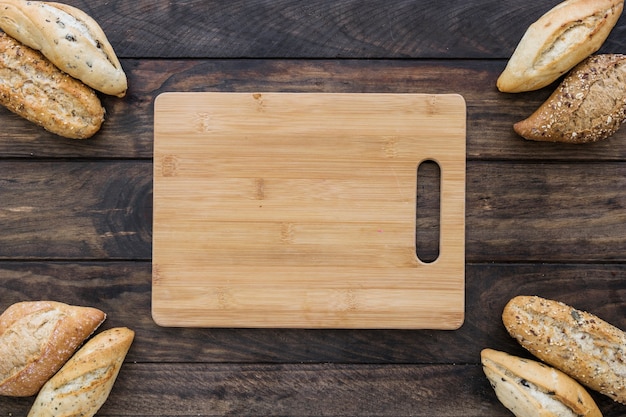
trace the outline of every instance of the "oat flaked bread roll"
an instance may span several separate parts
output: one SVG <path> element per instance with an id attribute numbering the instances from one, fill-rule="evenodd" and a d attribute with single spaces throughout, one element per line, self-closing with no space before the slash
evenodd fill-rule
<path id="1" fill-rule="evenodd" d="M 61 71 L 38 52 L 26 46 L 4 33 L 0 32 L 0 103 L 11 111 L 55 134 L 71 139 L 86 139 L 98 132 L 104 120 L 105 110 L 95 92 L 84 84 Z"/>
<path id="2" fill-rule="evenodd" d="M 600 48 L 617 22 L 622 12 L 624 4 L 624 0 L 568 0 L 559 4 L 546 13 L 528 28 L 511 57 L 505 69 L 497 80 L 497 86 L 500 91 L 513 93 L 536 90 L 549 85 L 567 72 L 577 64 Z"/>
<path id="3" fill-rule="evenodd" d="M 52 2 L 16 0 L 0 0 L 0 28 L 11 36 L 30 47 L 39 51 L 60 69 L 95 89 L 106 94 L 123 97 L 127 89 L 127 78 L 119 61 L 103 30 L 95 20 L 81 10 L 69 5 Z"/>
<path id="4" fill-rule="evenodd" d="M 626 119 L 626 55 L 618 54 L 602 54 L 589 57 L 574 68 L 562 82 L 554 93 L 528 118 L 515 124 L 514 131 L 527 140 L 573 143 L 589 143 L 605 139 L 613 135 Z"/>
<path id="5" fill-rule="evenodd" d="M 564 373 L 556 369 L 539 362 L 511 355 L 507 353 L 491 349 L 484 349 L 481 353 L 481 361 L 484 371 L 500 402 L 518 417 L 602 417 L 601 413 L 593 399 L 585 389 L 576 381 Z"/>
<path id="6" fill-rule="evenodd" d="M 76 350 L 100 325 L 105 319 L 105 313 L 95 308 L 70 305 L 52 301 L 19 302 L 10 306 L 0 316 L 0 395 L 11 396 L 34 396 L 49 378 L 60 369 Z"/>
<path id="7" fill-rule="evenodd" d="M 626 335 L 623 331 L 590 313 L 578 310 L 563 303 L 535 296 L 518 296 L 509 301 L 504 309 L 502 317 L 506 329 L 521 345 L 538 358 L 574 378 L 584 385 L 605 395 L 622 404 L 626 404 Z"/>
<path id="8" fill-rule="evenodd" d="M 114 384 L 125 358 L 134 338 L 134 332 L 127 328 L 122 327 L 106 330 L 96 335 L 85 344 L 43 387 L 37 396 L 27 417 L 92 417 L 106 401 Z"/>

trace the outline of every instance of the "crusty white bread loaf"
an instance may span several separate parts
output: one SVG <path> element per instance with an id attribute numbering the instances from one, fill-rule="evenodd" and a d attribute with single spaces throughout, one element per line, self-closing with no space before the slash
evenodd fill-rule
<path id="1" fill-rule="evenodd" d="M 134 338 L 134 332 L 127 328 L 121 327 L 106 330 L 96 335 L 85 344 L 43 387 L 37 396 L 27 417 L 91 417 L 98 411 L 108 398 L 125 358 Z"/>
<path id="2" fill-rule="evenodd" d="M 22 44 L 4 33 L 0 33 L 0 103 L 11 111 L 53 133 L 67 138 L 78 139 L 89 138 L 99 131 L 104 120 L 105 110 L 95 92 L 84 84 L 61 71 L 38 52 Z"/>
<path id="3" fill-rule="evenodd" d="M 617 22 L 623 10 L 624 0 L 567 0 L 557 5 L 541 17 L 527 29 L 497 82 L 498 89 L 503 92 L 515 93 L 540 89 L 554 82 L 577 64 L 600 48 Z"/>
<path id="4" fill-rule="evenodd" d="M 529 140 L 574 143 L 588 143 L 606 139 L 614 134 L 626 119 L 626 55 L 616 54 L 602 54 L 589 57 L 574 68 L 566 77 L 554 92 L 530 117 L 515 124 L 514 129 L 519 135 Z"/>
<path id="5" fill-rule="evenodd" d="M 76 350 L 99 326 L 105 319 L 105 313 L 95 308 L 69 305 L 52 301 L 27 301 L 11 305 L 0 316 L 0 395 L 11 396 L 34 396 L 49 378 L 57 372 Z"/>
<path id="6" fill-rule="evenodd" d="M 52 2 L 16 0 L 0 0 L 0 29 L 24 44 L 39 51 L 60 69 L 95 89 L 106 94 L 123 97 L 127 89 L 127 78 L 119 61 L 103 30 L 95 20 L 81 10 L 69 5 Z"/>
<path id="7" fill-rule="evenodd" d="M 620 403 L 626 404 L 626 333 L 614 326 L 592 314 L 579 310 L 560 302 L 535 296 L 518 296 L 509 301 L 503 312 L 502 319 L 507 330 L 521 345 L 538 358 L 574 378 L 584 385 L 605 395 Z"/>
<path id="8" fill-rule="evenodd" d="M 491 349 L 484 349 L 481 353 L 481 360 L 484 371 L 500 402 L 518 417 L 603 417 L 592 397 L 579 383 L 564 373 L 556 369 L 539 362 L 511 355 L 507 353 Z"/>

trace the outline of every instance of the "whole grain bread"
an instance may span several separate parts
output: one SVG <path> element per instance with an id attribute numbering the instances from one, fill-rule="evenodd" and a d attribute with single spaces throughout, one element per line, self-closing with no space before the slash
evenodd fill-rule
<path id="1" fill-rule="evenodd" d="M 0 0 L 0 29 L 30 47 L 39 51 L 60 69 L 95 89 L 106 94 L 122 97 L 127 93 L 127 79 L 125 73 L 114 51 L 103 30 L 95 20 L 78 8 L 65 4 L 53 2 L 14 0 Z"/>
<path id="2" fill-rule="evenodd" d="M 55 134 L 72 139 L 84 139 L 92 136 L 99 131 L 104 120 L 105 111 L 95 91 L 60 70 L 38 52 L 26 46 L 4 33 L 0 33 L 0 103 L 11 111 Z"/>
<path id="3" fill-rule="evenodd" d="M 528 28 L 497 81 L 497 88 L 503 92 L 515 93 L 540 89 L 550 84 L 566 73 L 577 64 L 600 48 L 616 24 L 623 10 L 625 0 L 567 0 L 557 5 L 542 16 Z"/>
<path id="4" fill-rule="evenodd" d="M 626 404 L 626 333 L 614 326 L 592 314 L 579 310 L 560 302 L 535 296 L 518 296 L 509 301 L 502 314 L 503 322 L 510 335 L 516 339 L 521 345 L 538 358 L 574 378 L 584 385 L 605 395 L 620 403 Z"/>
<path id="5" fill-rule="evenodd" d="M 515 124 L 514 131 L 527 140 L 573 143 L 590 143 L 605 139 L 615 134 L 626 119 L 626 55 L 618 54 L 602 54 L 589 57 L 574 68 L 562 82 L 554 93 L 528 118 Z"/>
<path id="6" fill-rule="evenodd" d="M 105 313 L 95 308 L 70 305 L 52 301 L 27 301 L 11 305 L 0 316 L 0 395 L 11 396 L 34 396 L 49 378 L 57 372 L 76 350 L 100 325 L 105 319 Z"/>
<path id="7" fill-rule="evenodd" d="M 96 335 L 85 344 L 43 387 L 37 396 L 27 417 L 92 417 L 107 400 L 134 338 L 134 332 L 127 328 L 122 327 L 106 330 Z"/>
<path id="8" fill-rule="evenodd" d="M 481 353 L 481 362 L 485 373 L 499 400 L 506 407 L 518 417 L 602 417 L 601 413 L 593 399 L 585 389 L 576 381 L 564 373 L 556 369 L 539 362 L 511 355 L 507 353 L 491 349 L 484 349 Z"/>

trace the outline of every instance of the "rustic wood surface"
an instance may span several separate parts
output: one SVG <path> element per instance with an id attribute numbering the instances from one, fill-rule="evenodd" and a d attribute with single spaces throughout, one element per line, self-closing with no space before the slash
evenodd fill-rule
<path id="1" fill-rule="evenodd" d="M 312 1 L 281 0 L 229 1 L 178 0 L 173 1 L 115 0 L 103 2 L 67 1 L 94 16 L 108 35 L 128 75 L 130 88 L 126 98 L 101 97 L 108 116 L 101 133 L 85 142 L 57 138 L 0 108 L 0 310 L 17 301 L 47 299 L 99 307 L 109 315 L 104 327 L 129 326 L 137 335 L 111 395 L 98 416 L 211 416 L 232 415 L 315 416 L 511 416 L 497 400 L 479 365 L 479 351 L 486 347 L 527 355 L 504 331 L 499 316 L 506 301 L 517 294 L 536 294 L 574 304 L 626 330 L 626 129 L 604 142 L 582 146 L 531 143 L 518 138 L 511 129 L 512 123 L 526 117 L 550 94 L 554 85 L 533 93 L 510 95 L 498 93 L 494 83 L 527 26 L 559 1 L 466 0 Z M 256 329 L 178 329 L 157 327 L 150 316 L 151 274 L 153 102 L 160 93 L 172 91 L 393 92 L 463 94 L 467 103 L 466 323 L 456 331 Z M 0 416 L 25 416 L 34 398 L 0 398 Z M 626 53 L 626 19 L 622 17 L 601 52 Z M 605 417 L 625 415 L 626 407 L 593 393 Z"/>

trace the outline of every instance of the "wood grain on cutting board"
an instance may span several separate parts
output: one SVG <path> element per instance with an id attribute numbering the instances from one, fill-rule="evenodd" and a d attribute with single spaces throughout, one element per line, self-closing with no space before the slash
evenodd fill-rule
<path id="1" fill-rule="evenodd" d="M 417 328 L 454 329 L 462 325 L 464 313 L 465 175 L 465 102 L 460 95 L 307 93 L 164 93 L 155 101 L 153 268 L 152 316 L 162 326 L 223 327 L 375 328 Z M 415 250 L 417 168 L 424 159 L 438 162 L 441 174 L 440 252 L 436 262 L 420 262 Z"/>

